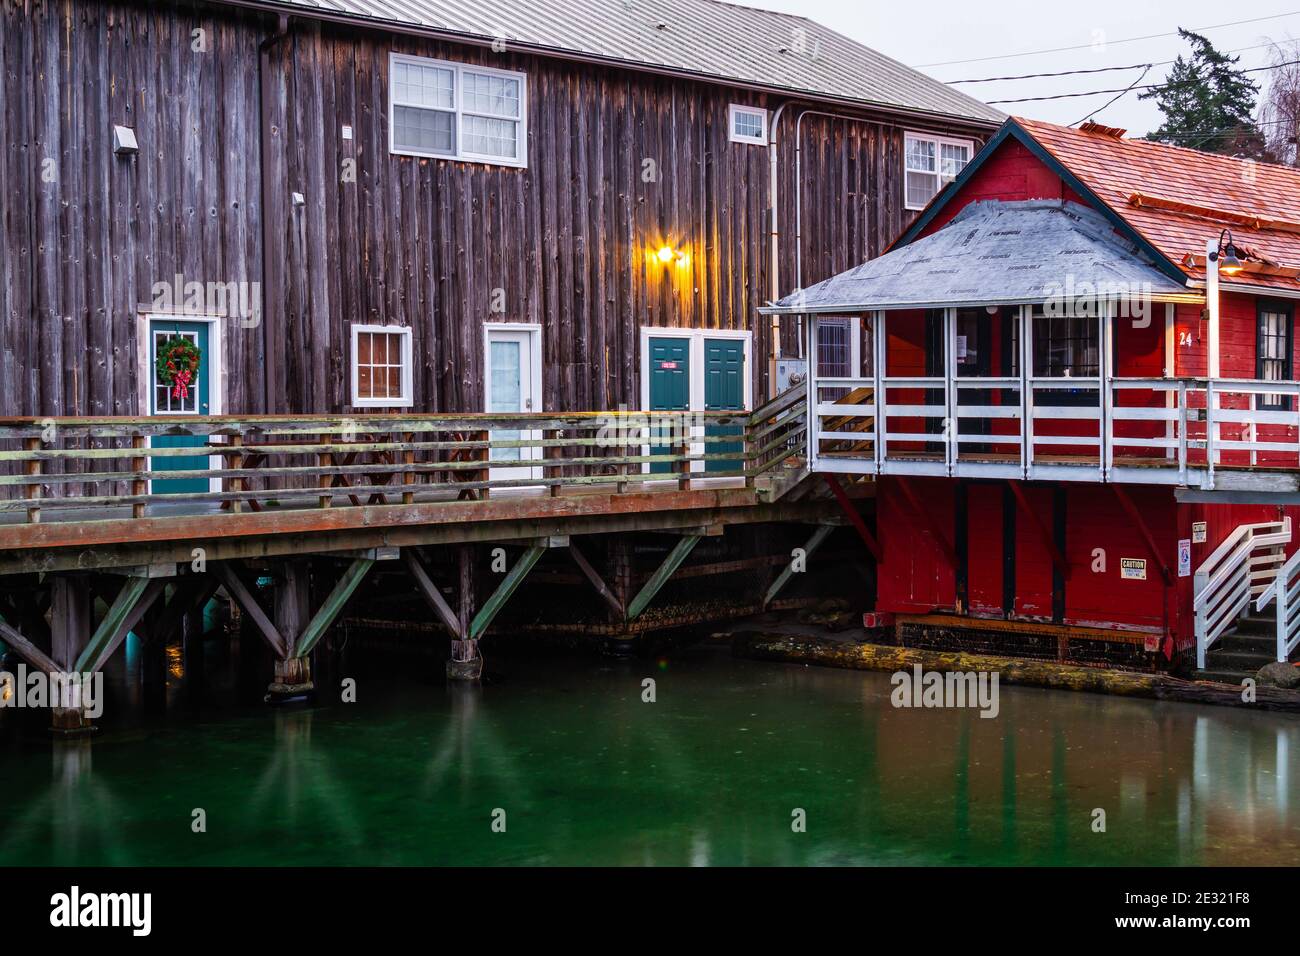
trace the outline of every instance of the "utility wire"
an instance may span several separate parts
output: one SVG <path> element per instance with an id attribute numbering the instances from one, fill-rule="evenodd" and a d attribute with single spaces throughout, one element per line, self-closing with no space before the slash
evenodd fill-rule
<path id="1" fill-rule="evenodd" d="M 1099 44 L 1090 43 L 1078 45 L 992 56 L 919 64 L 915 68 L 924 68 L 1001 60 L 1093 48 Z M 1194 28 L 1192 32 L 1204 32 L 1210 30 L 1283 18 L 1300 14 L 1300 10 L 1291 12 Z M 1101 45 L 1108 46 L 1178 35 L 1174 31 L 1108 41 Z"/>
<path id="2" fill-rule="evenodd" d="M 1123 66 L 1082 69 L 1052 72 L 943 81 L 949 85 L 969 84 L 1057 77 L 1129 70 L 1148 66 L 1152 67 L 1173 64 L 1176 60 L 1169 60 Z M 1258 45 L 1221 51 L 1226 54 L 1240 53 L 1274 46 L 1273 42 Z"/>
<path id="3" fill-rule="evenodd" d="M 1156 90 L 1170 88 L 1176 86 L 1178 82 L 1169 82 L 1144 86 L 1132 86 L 1122 89 L 1111 89 L 1020 98 L 986 101 L 990 105 L 995 105 L 1053 100 L 1118 93 L 1122 95 L 1135 89 L 1148 90 Z M 1239 71 L 1243 73 L 1253 73 L 1271 70 L 1293 65 L 1300 64 L 1300 60 L 1293 60 L 1262 67 Z"/>
<path id="4" fill-rule="evenodd" d="M 1072 126 L 1081 124 L 1106 109 L 1132 90 L 1145 78 L 1152 68 L 1152 65 L 1146 65 L 1142 72 L 1127 89 L 1119 93 L 1104 105 L 1098 109 L 1094 110 L 1086 116 L 1070 125 Z"/>

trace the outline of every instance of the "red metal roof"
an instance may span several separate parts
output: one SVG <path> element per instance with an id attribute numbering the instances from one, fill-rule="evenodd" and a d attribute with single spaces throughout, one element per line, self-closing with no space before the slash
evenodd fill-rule
<path id="1" fill-rule="evenodd" d="M 1206 241 L 1228 227 L 1237 245 L 1249 251 L 1251 258 L 1266 260 L 1284 268 L 1265 268 L 1269 274 L 1244 272 L 1230 280 L 1235 284 L 1300 291 L 1300 281 L 1295 274 L 1300 267 L 1300 169 L 1221 156 L 1143 140 L 1117 138 L 1112 130 L 1091 132 L 1018 117 L 1015 121 L 1120 217 L 1192 279 L 1203 280 Z M 1248 261 L 1248 269 L 1260 269 L 1262 264 Z"/>

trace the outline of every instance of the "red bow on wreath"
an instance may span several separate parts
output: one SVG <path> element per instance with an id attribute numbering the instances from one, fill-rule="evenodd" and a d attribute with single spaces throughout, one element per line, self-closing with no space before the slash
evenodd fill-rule
<path id="1" fill-rule="evenodd" d="M 189 370 L 180 370 L 173 373 L 173 380 L 172 397 L 179 399 L 187 399 L 189 396 L 189 386 L 191 379 L 191 374 Z"/>

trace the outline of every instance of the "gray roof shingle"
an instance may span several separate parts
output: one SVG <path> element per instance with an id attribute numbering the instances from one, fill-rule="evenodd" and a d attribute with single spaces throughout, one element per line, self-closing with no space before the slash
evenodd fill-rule
<path id="1" fill-rule="evenodd" d="M 973 201 L 938 231 L 786 297 L 759 312 L 856 312 L 880 309 L 1039 303 L 1062 296 L 1083 296 L 1088 289 L 1104 298 L 1124 291 L 1156 297 L 1188 297 L 1190 291 L 1164 275 L 1126 239 L 1118 235 L 1099 212 L 1075 203 L 1058 200 L 995 201 Z"/>
<path id="2" fill-rule="evenodd" d="M 486 39 L 498 37 L 524 46 L 683 72 L 754 86 L 991 123 L 1003 121 L 1002 113 L 967 95 L 806 18 L 710 0 L 354 0 L 264 0 L 258 6 L 372 22 L 377 26 L 427 29 Z"/>

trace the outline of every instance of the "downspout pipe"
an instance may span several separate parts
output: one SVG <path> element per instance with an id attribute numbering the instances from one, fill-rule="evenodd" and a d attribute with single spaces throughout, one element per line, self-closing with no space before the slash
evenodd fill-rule
<path id="1" fill-rule="evenodd" d="M 778 205 L 778 163 L 777 134 L 780 121 L 788 103 L 784 102 L 774 112 L 769 128 L 768 144 L 769 154 L 769 173 L 770 219 L 769 248 L 770 256 L 769 273 L 770 301 L 775 302 L 781 299 L 779 245 L 780 235 Z M 768 398 L 776 397 L 776 374 L 777 362 L 781 356 L 780 332 L 781 328 L 780 315 L 772 315 L 771 320 L 771 338 Z"/>
<path id="2" fill-rule="evenodd" d="M 267 62 L 269 51 L 289 36 L 290 22 L 287 14 L 279 14 L 276 31 L 261 41 L 258 46 L 258 92 L 259 192 L 261 239 L 262 320 L 259 324 L 262 332 L 265 392 L 263 411 L 268 414 L 276 412 L 282 390 L 278 381 L 280 364 L 270 354 L 270 338 L 268 317 L 282 321 L 284 311 L 279 308 L 284 292 L 282 283 L 276 290 L 270 277 L 272 265 L 269 250 L 273 228 L 269 211 L 268 167 L 271 163 L 271 138 L 267 132 L 272 94 L 266 84 Z M 272 302 L 278 308 L 272 309 Z"/>

